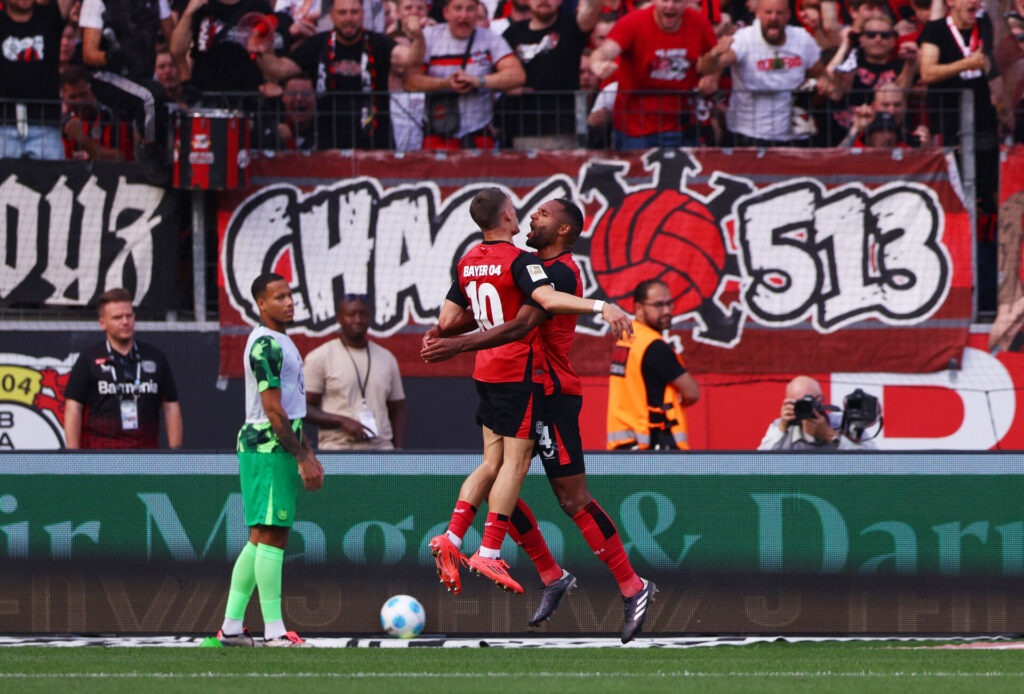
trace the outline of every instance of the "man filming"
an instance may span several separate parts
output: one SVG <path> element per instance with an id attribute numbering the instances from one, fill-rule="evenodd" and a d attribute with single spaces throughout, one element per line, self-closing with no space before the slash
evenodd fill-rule
<path id="1" fill-rule="evenodd" d="M 823 394 L 817 381 L 809 376 L 802 375 L 796 377 L 787 384 L 780 417 L 771 423 L 759 445 L 758 450 L 788 451 L 793 450 L 813 451 L 852 450 L 860 451 L 878 449 L 871 439 L 856 441 L 843 434 L 842 413 L 837 407 L 824 404 Z"/>

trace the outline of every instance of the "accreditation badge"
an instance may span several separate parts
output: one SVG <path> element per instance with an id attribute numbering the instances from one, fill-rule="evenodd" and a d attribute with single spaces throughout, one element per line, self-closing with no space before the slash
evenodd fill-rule
<path id="1" fill-rule="evenodd" d="M 373 411 L 365 408 L 359 411 L 358 418 L 362 425 L 372 432 L 372 436 L 377 437 L 378 433 L 377 425 Z"/>
<path id="2" fill-rule="evenodd" d="M 122 431 L 132 431 L 139 429 L 138 408 L 136 400 L 122 400 L 120 403 L 120 408 L 122 427 Z"/>

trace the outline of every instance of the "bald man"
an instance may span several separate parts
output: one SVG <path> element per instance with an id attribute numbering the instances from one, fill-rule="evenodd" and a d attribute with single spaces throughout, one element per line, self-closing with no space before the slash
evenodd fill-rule
<path id="1" fill-rule="evenodd" d="M 841 431 L 842 412 L 826 410 L 822 391 L 818 381 L 808 376 L 801 375 L 796 377 L 787 384 L 780 417 L 772 422 L 759 445 L 758 450 L 788 451 L 793 450 L 815 451 L 850 450 L 875 450 L 876 446 L 873 440 L 857 443 L 844 436 Z M 808 396 L 814 399 L 815 405 L 812 417 L 798 420 L 795 403 Z"/>

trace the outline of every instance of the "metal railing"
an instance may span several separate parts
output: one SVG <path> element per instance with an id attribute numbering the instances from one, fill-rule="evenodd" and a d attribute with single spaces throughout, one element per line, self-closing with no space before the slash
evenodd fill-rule
<path id="1" fill-rule="evenodd" d="M 640 137 L 663 131 L 683 133 L 685 144 L 696 146 L 787 146 L 828 147 L 842 145 L 855 116 L 855 106 L 872 101 L 872 93 L 851 93 L 837 101 L 821 98 L 810 92 L 785 93 L 720 91 L 710 95 L 693 92 L 638 92 L 614 94 L 591 92 L 533 92 L 520 95 L 476 94 L 471 97 L 488 100 L 481 107 L 493 113 L 484 130 L 495 148 L 608 149 L 617 144 L 613 132 Z M 204 94 L 199 108 L 238 110 L 250 116 L 252 150 L 395 149 L 420 150 L 426 124 L 423 94 L 398 92 L 368 93 L 332 93 L 316 98 L 307 94 L 305 111 L 291 111 L 286 105 L 291 99 L 269 98 L 259 93 Z M 32 102 L 0 100 L 0 157 L 60 158 L 43 156 L 26 140 L 39 129 L 61 134 L 67 158 L 90 158 L 80 141 L 68 135 L 69 107 L 58 100 Z M 902 141 L 915 146 L 941 143 L 938 135 L 946 131 L 945 145 L 959 133 L 969 139 L 974 135 L 972 121 L 962 119 L 966 109 L 951 105 L 942 113 L 929 112 L 923 91 L 906 92 L 901 115 L 896 116 Z M 132 151 L 116 138 L 132 131 L 129 125 L 121 123 L 116 114 L 96 103 L 84 134 L 104 140 L 104 146 Z M 929 142 L 917 142 L 913 132 L 920 124 L 931 125 Z M 168 112 L 169 119 L 186 116 Z"/>

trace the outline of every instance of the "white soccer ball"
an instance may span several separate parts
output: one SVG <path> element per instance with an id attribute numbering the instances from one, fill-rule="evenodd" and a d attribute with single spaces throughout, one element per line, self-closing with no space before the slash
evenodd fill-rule
<path id="1" fill-rule="evenodd" d="M 425 610 L 419 601 L 410 595 L 396 595 L 388 599 L 381 608 L 380 617 L 382 626 L 389 635 L 399 638 L 412 638 L 420 634 L 425 624 Z"/>

